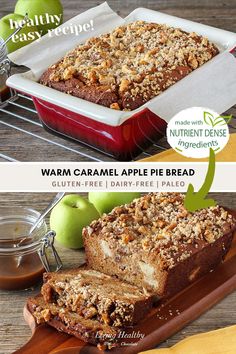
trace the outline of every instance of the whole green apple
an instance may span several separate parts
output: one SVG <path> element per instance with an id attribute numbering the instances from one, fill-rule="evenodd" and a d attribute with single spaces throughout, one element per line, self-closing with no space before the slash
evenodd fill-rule
<path id="1" fill-rule="evenodd" d="M 101 215 L 104 213 L 109 213 L 114 207 L 132 202 L 135 198 L 139 198 L 141 193 L 137 192 L 89 192 L 89 201 L 94 204 L 94 205 Z"/>
<path id="2" fill-rule="evenodd" d="M 36 24 L 41 31 L 42 29 L 42 34 L 46 34 L 48 30 L 53 29 L 59 26 L 63 21 L 63 8 L 60 0 L 18 0 L 15 7 L 15 13 L 17 13 L 25 16 L 26 12 L 29 18 L 34 21 L 39 21 Z"/>
<path id="3" fill-rule="evenodd" d="M 78 249 L 83 247 L 82 233 L 82 229 L 100 216 L 94 205 L 87 200 L 80 196 L 75 194 L 70 195 L 66 195 L 53 209 L 50 216 L 50 228 L 56 232 L 56 238 L 57 242 L 64 246 L 68 248 Z"/>
<path id="4" fill-rule="evenodd" d="M 35 26 L 24 26 L 16 36 L 10 40 L 7 44 L 8 53 L 12 52 L 26 45 L 39 38 L 39 32 L 37 27 Z M 15 14 L 11 14 L 7 15 L 0 20 L 0 37 L 4 39 L 4 40 L 8 38 L 15 30 L 16 28 L 19 24 L 24 18 L 24 16 L 17 14 L 13 13 Z"/>

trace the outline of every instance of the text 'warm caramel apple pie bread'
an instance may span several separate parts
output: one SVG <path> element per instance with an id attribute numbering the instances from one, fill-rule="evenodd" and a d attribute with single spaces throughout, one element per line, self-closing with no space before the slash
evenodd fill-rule
<path id="1" fill-rule="evenodd" d="M 85 228 L 83 234 L 87 263 L 90 268 L 112 275 L 116 276 L 120 279 L 140 287 L 144 287 L 160 296 L 165 296 L 178 291 L 207 272 L 213 269 L 221 262 L 231 245 L 235 223 L 230 213 L 220 206 L 211 207 L 197 211 L 193 213 L 187 211 L 184 206 L 184 195 L 177 193 L 152 193 L 135 200 L 130 204 L 114 208 L 112 212 L 91 223 L 89 227 Z"/>
<path id="2" fill-rule="evenodd" d="M 136 21 L 119 27 L 108 33 L 89 39 L 84 43 L 79 45 L 58 62 L 50 67 L 40 78 L 40 83 L 71 95 L 117 110 L 134 110 L 158 95 L 212 58 L 219 53 L 218 48 L 206 38 L 194 33 L 188 33 L 178 28 L 170 27 L 164 24 L 150 23 L 143 21 Z"/>

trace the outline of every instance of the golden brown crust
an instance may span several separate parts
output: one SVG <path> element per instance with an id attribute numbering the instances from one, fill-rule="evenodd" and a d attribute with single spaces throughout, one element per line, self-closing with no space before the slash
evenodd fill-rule
<path id="1" fill-rule="evenodd" d="M 104 348 L 110 349 L 114 346 L 117 339 L 118 333 L 116 329 L 111 327 L 107 325 L 103 325 L 97 321 L 93 320 L 85 319 L 77 314 L 71 313 L 60 307 L 54 304 L 48 303 L 44 301 L 42 296 L 36 296 L 36 297 L 28 299 L 27 304 L 28 309 L 34 317 L 38 324 L 46 323 L 60 331 L 73 335 L 78 338 L 86 342 L 99 346 L 104 344 Z"/>
<path id="2" fill-rule="evenodd" d="M 61 271 L 56 273 L 45 273 L 44 278 L 45 283 L 40 291 L 46 303 L 53 303 L 59 306 L 75 313 L 86 319 L 91 319 L 96 320 L 103 324 L 107 324 L 116 327 L 132 326 L 144 317 L 151 308 L 154 300 L 153 296 L 145 291 L 127 283 L 122 282 L 115 278 L 85 267 L 81 267 L 77 269 Z"/>
<path id="3" fill-rule="evenodd" d="M 184 279 L 182 286 L 194 280 L 220 263 L 229 249 L 232 239 L 232 233 L 236 226 L 236 222 L 229 212 L 218 206 L 191 213 L 184 208 L 184 195 L 177 193 L 151 193 L 127 205 L 115 208 L 111 213 L 90 224 L 83 232 L 84 242 L 88 266 L 112 275 L 116 275 L 121 279 L 139 286 L 146 286 L 149 291 L 154 291 L 160 296 L 169 292 L 170 288 L 179 289 L 179 275 Z M 175 273 L 171 283 L 168 279 Z M 197 266 L 201 267 L 194 275 Z M 210 254 L 204 253 L 206 248 Z"/>
<path id="4" fill-rule="evenodd" d="M 66 55 L 62 60 L 49 68 L 42 76 L 40 80 L 42 84 L 101 105 L 115 109 L 132 110 L 140 106 L 163 91 L 218 54 L 218 48 L 207 39 L 194 33 L 187 33 L 179 29 L 160 24 L 138 21 L 116 28 L 112 32 L 95 38 L 91 38 Z"/>

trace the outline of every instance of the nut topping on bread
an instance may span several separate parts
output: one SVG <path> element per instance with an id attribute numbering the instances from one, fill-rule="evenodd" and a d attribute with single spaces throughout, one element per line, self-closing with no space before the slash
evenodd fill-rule
<path id="1" fill-rule="evenodd" d="M 145 316 L 151 308 L 154 300 L 153 296 L 135 286 L 128 284 L 110 276 L 90 269 L 83 268 L 73 269 L 74 270 L 63 271 L 56 273 L 45 273 L 44 278 L 45 283 L 42 287 L 41 292 L 46 303 L 54 303 L 60 307 L 76 313 L 86 319 L 91 319 L 96 320 L 103 324 L 119 327 L 130 326 L 136 323 Z"/>
<path id="2" fill-rule="evenodd" d="M 118 344 L 120 332 L 136 324 L 146 316 L 159 296 L 164 297 L 173 295 L 215 268 L 221 263 L 230 248 L 236 223 L 230 212 L 219 206 L 212 207 L 192 213 L 187 211 L 184 206 L 184 195 L 179 193 L 150 193 L 128 204 L 114 208 L 110 214 L 105 214 L 98 220 L 93 222 L 83 230 L 83 234 L 87 264 L 79 268 L 44 274 L 44 284 L 41 289 L 41 295 L 28 300 L 28 308 L 38 323 L 47 323 L 59 330 L 73 335 L 85 341 L 96 345 L 101 349 L 109 349 Z"/>
<path id="3" fill-rule="evenodd" d="M 28 309 L 32 313 L 38 324 L 45 322 L 59 330 L 73 335 L 89 343 L 96 344 L 101 349 L 111 349 L 115 344 L 119 338 L 119 333 L 122 333 L 126 327 L 131 327 L 144 318 L 150 310 L 156 298 L 145 290 L 132 285 L 105 274 L 83 267 L 44 274 L 44 284 L 41 289 L 41 295 L 28 299 Z"/>
<path id="4" fill-rule="evenodd" d="M 78 338 L 86 342 L 97 345 L 100 349 L 110 349 L 116 345 L 117 338 L 119 333 L 117 328 L 102 324 L 96 320 L 86 319 L 76 313 L 71 312 L 66 309 L 61 307 L 54 303 L 49 303 L 45 302 L 42 296 L 37 296 L 33 298 L 29 298 L 27 303 L 28 309 L 32 314 L 36 320 L 38 324 L 46 323 L 60 331 L 73 335 Z"/>
<path id="5" fill-rule="evenodd" d="M 177 256 L 185 244 L 189 250 L 179 256 L 183 258 L 190 257 L 193 251 L 187 246 L 191 244 L 194 248 L 199 243 L 203 241 L 210 243 L 215 241 L 227 231 L 229 232 L 233 222 L 232 217 L 229 213 L 222 208 L 218 206 L 207 209 L 203 209 L 193 214 L 187 211 L 183 206 L 184 195 L 176 193 L 153 193 L 136 200 L 131 204 L 116 208 L 109 214 L 97 221 L 95 221 L 89 226 L 90 230 L 90 235 L 92 235 L 92 228 L 95 232 L 95 238 L 97 231 L 106 240 L 110 242 L 112 250 L 118 251 L 128 244 L 130 249 L 136 249 L 138 245 L 144 245 L 145 249 L 152 253 L 158 251 L 162 259 L 168 268 L 172 268 L 178 260 Z M 119 242 L 111 243 L 112 239 Z M 168 246 L 168 254 L 166 251 Z"/>
<path id="6" fill-rule="evenodd" d="M 235 227 L 235 221 L 229 212 L 219 206 L 203 209 L 193 213 L 188 212 L 184 207 L 184 195 L 177 193 L 152 193 L 135 200 L 130 204 L 115 208 L 112 212 L 91 223 L 89 227 L 89 235 L 85 227 L 83 234 L 88 265 L 94 269 L 101 270 L 108 274 L 115 275 L 122 279 L 139 286 L 146 286 L 150 291 L 154 291 L 161 296 L 165 293 L 171 292 L 172 287 L 177 289 L 186 285 L 186 280 L 198 265 L 201 269 L 197 272 L 198 276 L 214 268 L 216 264 L 220 263 L 230 246 L 232 239 L 232 233 Z M 182 277 L 181 282 L 175 285 L 175 271 L 177 277 Z M 177 270 L 179 268 L 186 272 L 186 277 Z M 106 244 L 106 255 L 104 251 L 103 242 Z M 173 285 L 169 282 L 173 275 Z"/>
<path id="7" fill-rule="evenodd" d="M 115 109 L 132 110 L 140 106 L 163 91 L 218 54 L 218 48 L 207 39 L 194 33 L 189 33 L 163 24 L 149 23 L 142 21 L 138 21 L 116 28 L 111 32 L 88 40 L 70 52 L 56 64 L 52 65 L 41 77 L 40 82 L 43 84 L 84 99 Z"/>

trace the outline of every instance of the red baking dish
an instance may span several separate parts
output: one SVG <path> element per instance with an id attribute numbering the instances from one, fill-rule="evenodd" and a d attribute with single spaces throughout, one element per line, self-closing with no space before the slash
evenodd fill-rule
<path id="1" fill-rule="evenodd" d="M 111 156 L 120 161 L 127 161 L 132 159 L 149 146 L 158 141 L 165 133 L 167 123 L 174 115 L 183 109 L 194 106 L 208 107 L 220 113 L 234 104 L 236 100 L 231 98 L 227 100 L 227 94 L 222 97 L 220 104 L 212 103 L 210 92 L 219 88 L 225 92 L 225 82 L 222 83 L 221 77 L 217 82 L 217 71 L 222 62 L 217 59 L 221 54 L 228 53 L 236 44 L 236 35 L 233 33 L 147 9 L 140 8 L 133 11 L 126 19 L 116 18 L 116 25 L 137 20 L 142 20 L 151 22 L 164 23 L 190 32 L 194 31 L 199 34 L 206 36 L 217 45 L 221 53 L 210 61 L 187 76 L 158 96 L 147 102 L 142 106 L 133 111 L 118 111 L 70 95 L 42 85 L 38 83 L 41 74 L 52 64 L 64 56 L 67 51 L 75 47 L 75 37 L 70 37 L 71 41 L 67 40 L 62 47 L 60 38 L 51 38 L 43 37 L 42 42 L 30 44 L 32 52 L 40 54 L 34 60 L 34 69 L 22 74 L 17 74 L 10 77 L 7 82 L 9 86 L 32 97 L 41 121 L 45 128 L 53 133 L 82 142 Z M 22 48 L 20 54 L 13 55 L 10 59 L 19 64 L 32 67 L 27 49 Z M 112 16 L 111 10 L 106 3 L 98 7 L 96 21 L 102 17 L 103 13 Z M 210 66 L 215 74 L 215 81 L 205 79 L 205 69 Z M 228 69 L 224 76 L 230 75 L 227 79 L 229 90 L 234 91 L 233 77 Z M 106 30 L 109 20 L 100 22 L 101 33 Z M 85 16 L 91 16 L 90 11 L 81 15 L 85 21 Z M 233 56 L 231 54 L 229 59 L 233 61 L 232 65 L 236 67 Z M 198 99 L 200 89 L 202 94 L 200 99 Z M 81 19 L 80 14 L 74 21 Z M 103 12 L 98 15 L 98 9 Z"/>
<path id="2" fill-rule="evenodd" d="M 112 126 L 89 118 L 85 116 L 71 111 L 40 99 L 33 97 L 34 103 L 40 118 L 45 128 L 53 133 L 59 133 L 64 136 L 87 144 L 92 147 L 97 149 L 121 161 L 131 160 L 136 156 L 144 149 L 156 142 L 159 138 L 165 134 L 166 122 L 146 108 L 135 114 L 119 126 Z"/>

